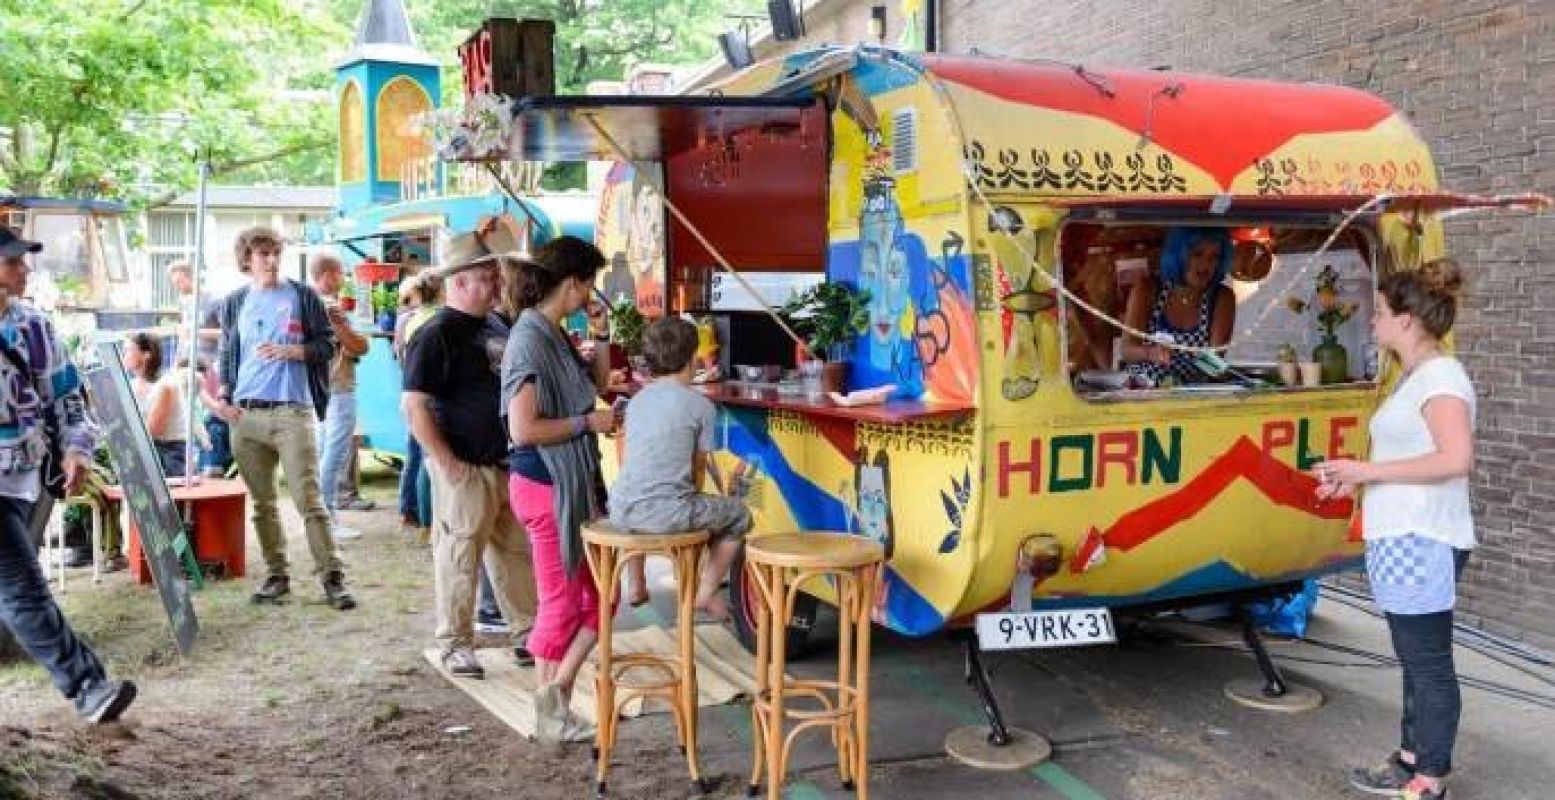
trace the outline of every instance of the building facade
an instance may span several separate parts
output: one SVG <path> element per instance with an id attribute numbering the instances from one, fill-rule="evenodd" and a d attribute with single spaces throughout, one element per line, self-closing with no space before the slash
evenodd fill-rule
<path id="1" fill-rule="evenodd" d="M 204 248 L 206 271 L 204 279 L 209 291 L 219 293 L 234 288 L 245 280 L 238 270 L 233 247 L 237 234 L 249 227 L 264 225 L 277 230 L 289 243 L 282 269 L 287 275 L 302 278 L 312 248 L 306 243 L 308 227 L 321 225 L 330 219 L 338 197 L 334 187 L 235 187 L 215 186 L 208 189 Z M 148 295 L 138 301 L 136 307 L 170 311 L 177 309 L 176 295 L 168 281 L 165 267 L 177 260 L 194 260 L 198 196 L 192 192 L 181 195 L 170 204 L 143 213 L 139 226 L 144 235 L 142 263 L 146 280 L 137 282 Z"/>

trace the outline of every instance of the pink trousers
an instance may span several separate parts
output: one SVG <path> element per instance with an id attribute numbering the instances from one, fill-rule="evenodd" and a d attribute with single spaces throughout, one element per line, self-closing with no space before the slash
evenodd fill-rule
<path id="1" fill-rule="evenodd" d="M 599 598 L 591 570 L 585 561 L 570 575 L 566 572 L 561 555 L 560 536 L 554 511 L 552 486 L 534 481 L 517 474 L 510 474 L 509 499 L 515 516 L 528 532 L 538 600 L 534 623 L 526 646 L 536 658 L 548 661 L 560 661 L 583 626 L 597 632 L 599 621 Z"/>

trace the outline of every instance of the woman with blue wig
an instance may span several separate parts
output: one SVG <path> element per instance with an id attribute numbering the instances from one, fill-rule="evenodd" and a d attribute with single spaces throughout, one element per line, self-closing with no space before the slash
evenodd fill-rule
<path id="1" fill-rule="evenodd" d="M 1125 321 L 1130 327 L 1156 335 L 1166 334 L 1177 345 L 1197 347 L 1223 347 L 1229 342 L 1235 321 L 1236 303 L 1234 294 L 1224 283 L 1232 258 L 1232 245 L 1227 229 L 1207 227 L 1172 227 L 1168 232 L 1161 250 L 1159 277 L 1144 277 L 1133 287 L 1126 306 Z M 1155 386 L 1174 382 L 1179 384 L 1205 381 L 1209 377 L 1195 365 L 1193 355 L 1167 347 L 1159 342 L 1125 335 L 1121 354 L 1130 374 Z"/>

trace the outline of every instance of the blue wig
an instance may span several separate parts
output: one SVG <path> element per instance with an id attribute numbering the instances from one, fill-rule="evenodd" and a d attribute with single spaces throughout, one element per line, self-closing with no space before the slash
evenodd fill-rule
<path id="1" fill-rule="evenodd" d="M 1218 227 L 1172 227 L 1167 233 L 1162 249 L 1160 260 L 1160 276 L 1167 285 L 1180 286 L 1184 284 L 1186 266 L 1190 252 L 1201 242 L 1212 242 L 1218 246 L 1220 253 L 1214 280 L 1215 285 L 1221 284 L 1229 273 L 1233 254 L 1233 246 L 1227 229 Z"/>

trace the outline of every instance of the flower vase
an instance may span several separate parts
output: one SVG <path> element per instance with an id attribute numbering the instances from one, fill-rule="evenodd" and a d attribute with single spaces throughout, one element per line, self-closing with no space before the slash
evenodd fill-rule
<path id="1" fill-rule="evenodd" d="M 1343 384 L 1348 381 L 1348 355 L 1345 347 L 1332 335 L 1325 335 L 1318 346 L 1313 351 L 1312 357 L 1320 366 L 1321 384 Z"/>

